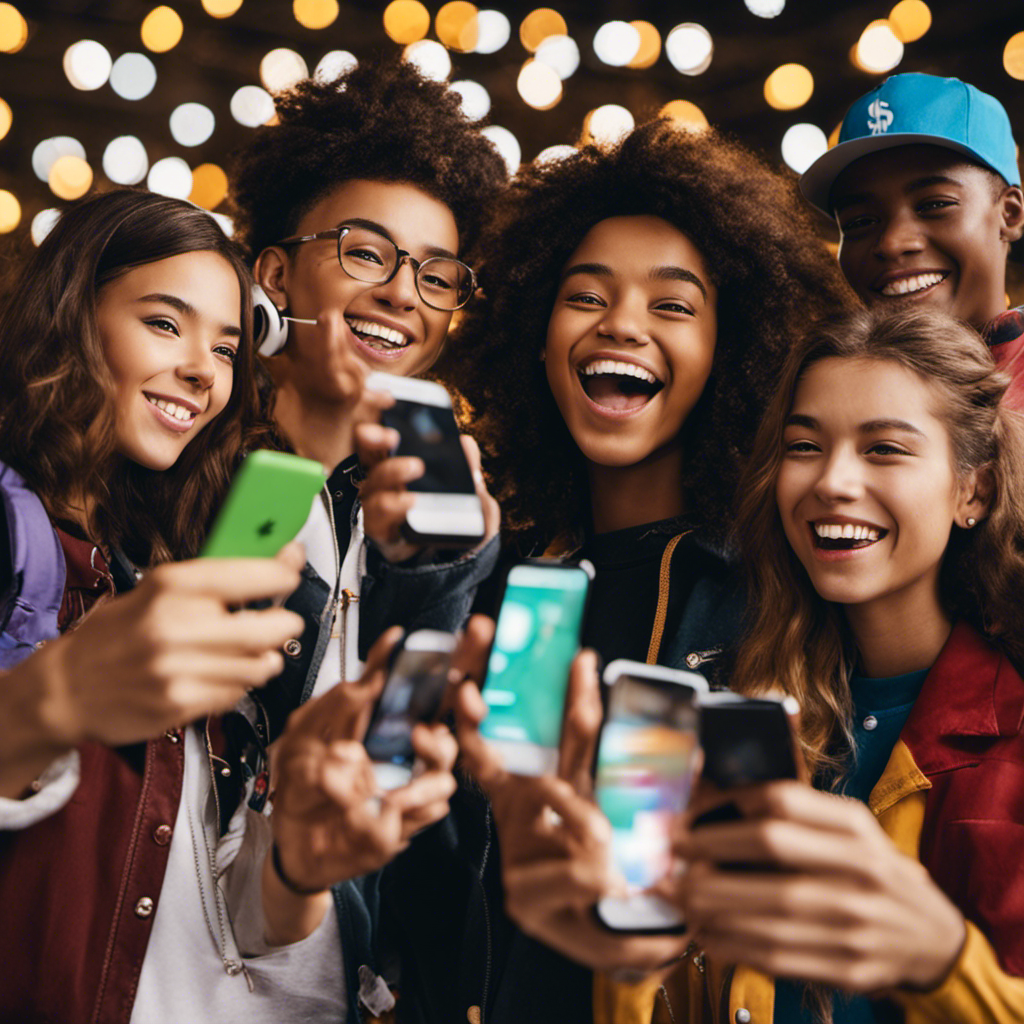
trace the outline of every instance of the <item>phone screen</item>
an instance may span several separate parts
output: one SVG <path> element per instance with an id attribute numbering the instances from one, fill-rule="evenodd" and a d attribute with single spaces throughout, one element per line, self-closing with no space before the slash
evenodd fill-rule
<path id="1" fill-rule="evenodd" d="M 458 429 L 451 408 L 396 398 L 394 405 L 382 413 L 382 423 L 399 431 L 401 439 L 395 454 L 402 456 L 417 456 L 425 462 L 425 474 L 408 485 L 409 490 L 430 493 L 475 495 L 475 486 L 460 442 Z"/>
<path id="2" fill-rule="evenodd" d="M 517 565 L 510 570 L 496 626 L 496 633 L 482 695 L 490 709 L 480 728 L 483 735 L 493 740 L 555 748 L 559 744 L 569 669 L 577 648 L 589 581 L 588 572 L 577 566 Z"/>
<path id="3" fill-rule="evenodd" d="M 626 675 L 619 676 L 612 689 L 608 711 L 599 746 L 596 776 L 596 801 L 612 825 L 612 857 L 631 888 L 639 892 L 652 887 L 669 872 L 671 859 L 670 832 L 672 820 L 687 805 L 694 779 L 698 744 L 698 714 L 695 704 L 695 691 L 688 686 Z"/>

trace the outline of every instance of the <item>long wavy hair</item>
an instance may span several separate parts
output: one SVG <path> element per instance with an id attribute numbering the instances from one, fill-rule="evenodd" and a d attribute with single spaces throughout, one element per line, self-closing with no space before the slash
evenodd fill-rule
<path id="1" fill-rule="evenodd" d="M 38 495 L 53 519 L 73 519 L 72 505 L 85 496 L 91 511 L 88 531 L 93 542 L 123 549 L 139 565 L 195 555 L 251 429 L 255 430 L 256 398 L 253 368 L 251 277 L 239 252 L 208 213 L 186 202 L 138 190 L 119 189 L 82 200 L 68 207 L 46 239 L 16 272 L 0 317 L 0 458 L 19 472 Z M 114 383 L 103 353 L 96 317 L 97 298 L 104 286 L 134 267 L 197 250 L 213 252 L 225 259 L 236 273 L 241 294 L 240 322 L 242 329 L 230 398 L 223 412 L 192 439 L 173 467 L 163 473 L 150 470 L 116 454 Z"/>
<path id="2" fill-rule="evenodd" d="M 751 623 L 738 651 L 731 685 L 743 693 L 756 693 L 770 687 L 782 689 L 801 703 L 801 742 L 811 770 L 819 778 L 838 778 L 852 746 L 849 680 L 857 656 L 840 606 L 821 599 L 786 539 L 774 494 L 783 456 L 783 433 L 799 381 L 811 366 L 827 358 L 879 360 L 909 369 L 929 385 L 935 397 L 935 413 L 949 432 L 955 472 L 962 478 L 975 469 L 986 469 L 993 486 L 988 515 L 970 530 L 953 526 L 940 573 L 940 599 L 950 617 L 968 619 L 1019 665 L 1024 664 L 1024 442 L 1024 417 L 1000 403 L 1011 377 L 996 367 L 989 349 L 971 326 L 936 311 L 861 311 L 817 325 L 790 351 L 778 389 L 761 424 L 741 488 L 736 531 L 749 581 Z"/>

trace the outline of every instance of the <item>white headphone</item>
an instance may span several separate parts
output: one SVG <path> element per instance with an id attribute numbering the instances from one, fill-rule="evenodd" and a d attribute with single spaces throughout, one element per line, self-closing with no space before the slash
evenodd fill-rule
<path id="1" fill-rule="evenodd" d="M 273 356 L 283 349 L 288 339 L 288 322 L 294 322 L 315 325 L 317 321 L 286 316 L 272 301 L 260 285 L 255 283 L 252 294 L 254 306 L 254 337 L 256 350 L 259 355 L 266 357 Z"/>

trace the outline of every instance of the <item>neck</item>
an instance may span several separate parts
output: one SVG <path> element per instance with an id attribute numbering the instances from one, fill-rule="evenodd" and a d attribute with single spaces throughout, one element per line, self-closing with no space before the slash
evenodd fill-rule
<path id="1" fill-rule="evenodd" d="M 277 425 L 298 455 L 321 462 L 328 473 L 354 452 L 353 433 L 354 420 L 352 403 L 334 402 L 315 395 L 300 392 L 288 378 L 280 379 L 274 373 L 276 388 L 273 417 Z"/>
<path id="2" fill-rule="evenodd" d="M 681 447 L 673 446 L 655 453 L 640 463 L 624 467 L 612 467 L 589 462 L 588 469 L 594 532 L 600 534 L 681 515 L 687 510 L 682 487 L 683 453 Z"/>
<path id="3" fill-rule="evenodd" d="M 952 623 L 942 608 L 938 593 L 938 575 L 937 570 L 934 579 L 908 593 L 896 593 L 876 601 L 845 606 L 845 613 L 859 653 L 862 673 L 870 678 L 886 678 L 928 668 L 936 661 L 951 632 Z"/>

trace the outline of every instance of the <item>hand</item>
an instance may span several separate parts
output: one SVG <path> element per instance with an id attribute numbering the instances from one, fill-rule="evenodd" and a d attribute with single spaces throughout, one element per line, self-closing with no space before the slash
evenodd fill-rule
<path id="1" fill-rule="evenodd" d="M 687 827 L 703 807 L 694 807 L 682 822 L 675 852 L 690 864 L 688 872 L 677 883 L 676 899 L 706 952 L 726 962 L 743 963 L 768 974 L 822 983 L 849 991 L 870 992 L 906 984 L 926 990 L 940 983 L 952 967 L 966 938 L 963 918 L 919 862 L 899 852 L 864 804 L 815 790 L 799 782 L 782 781 L 736 790 L 727 795 L 745 815 L 742 821 Z M 718 865 L 726 863 L 764 863 L 766 872 L 722 870 Z"/>

